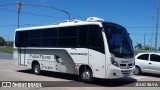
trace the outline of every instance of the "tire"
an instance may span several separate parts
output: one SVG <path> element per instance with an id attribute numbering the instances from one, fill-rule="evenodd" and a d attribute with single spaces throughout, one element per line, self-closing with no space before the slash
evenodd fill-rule
<path id="1" fill-rule="evenodd" d="M 83 70 L 80 74 L 80 78 L 82 82 L 87 82 L 88 83 L 92 81 L 92 76 L 93 78 L 91 70 Z"/>
<path id="2" fill-rule="evenodd" d="M 134 75 L 140 75 L 141 73 L 141 69 L 140 68 L 136 66 L 133 72 Z"/>
<path id="3" fill-rule="evenodd" d="M 33 64 L 32 70 L 34 74 L 39 75 L 41 74 L 41 71 L 39 63 L 34 63 L 36 64 Z"/>

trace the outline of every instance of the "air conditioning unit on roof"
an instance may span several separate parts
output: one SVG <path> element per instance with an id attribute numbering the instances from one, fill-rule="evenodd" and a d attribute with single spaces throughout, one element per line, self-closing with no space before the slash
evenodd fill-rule
<path id="1" fill-rule="evenodd" d="M 100 22 L 105 21 L 103 19 L 96 17 L 89 17 L 88 19 L 87 17 L 87 22 Z"/>

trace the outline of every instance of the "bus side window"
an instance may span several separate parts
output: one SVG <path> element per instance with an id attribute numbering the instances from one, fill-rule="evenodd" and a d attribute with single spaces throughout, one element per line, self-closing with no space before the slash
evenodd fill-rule
<path id="1" fill-rule="evenodd" d="M 34 46 L 40 47 L 41 45 L 41 30 L 30 30 L 29 33 L 29 46 L 32 47 L 36 47 Z"/>
<path id="2" fill-rule="evenodd" d="M 79 37 L 79 47 L 87 47 L 88 45 L 88 36 L 87 38 L 88 30 L 88 26 L 86 25 L 82 26 L 80 26 L 78 27 Z"/>
<path id="3" fill-rule="evenodd" d="M 72 26 L 70 27 L 63 27 L 59 28 L 58 42 L 58 47 L 71 47 L 76 48 L 77 46 L 77 38 L 78 40 L 77 33 L 77 27 L 76 26 Z"/>
<path id="4" fill-rule="evenodd" d="M 56 28 L 50 28 L 42 30 L 42 46 L 45 47 L 56 47 L 57 45 L 58 29 Z"/>
<path id="5" fill-rule="evenodd" d="M 19 31 L 17 31 L 15 37 L 15 45 L 16 47 L 20 47 L 19 42 Z"/>
<path id="6" fill-rule="evenodd" d="M 16 34 L 16 40 L 15 45 L 18 47 L 27 47 L 28 45 L 28 31 L 17 31 Z"/>
<path id="7" fill-rule="evenodd" d="M 89 43 L 90 41 L 89 45 L 91 49 L 98 51 L 102 53 L 104 53 L 104 44 L 102 35 L 101 28 L 97 25 L 89 25 Z"/>

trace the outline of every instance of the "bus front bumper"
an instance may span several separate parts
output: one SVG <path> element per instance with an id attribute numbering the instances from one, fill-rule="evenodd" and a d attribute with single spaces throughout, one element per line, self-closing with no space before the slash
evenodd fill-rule
<path id="1" fill-rule="evenodd" d="M 108 70 L 106 74 L 106 78 L 110 79 L 119 78 L 128 77 L 133 75 L 133 71 L 135 67 L 134 65 L 132 68 L 126 69 L 122 69 L 113 65 L 109 65 L 107 70 Z"/>

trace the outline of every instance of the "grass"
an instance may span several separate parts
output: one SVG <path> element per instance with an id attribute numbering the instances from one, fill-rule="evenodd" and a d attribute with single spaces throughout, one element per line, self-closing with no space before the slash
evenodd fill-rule
<path id="1" fill-rule="evenodd" d="M 138 55 L 136 54 L 144 52 L 146 51 L 139 50 L 135 50 L 134 53 L 134 55 Z"/>
<path id="2" fill-rule="evenodd" d="M 3 47 L 5 48 L 0 48 L 0 52 L 5 53 L 12 54 L 13 52 L 13 47 Z"/>
<path id="3" fill-rule="evenodd" d="M 136 51 L 138 50 L 134 51 L 134 55 L 138 55 L 136 54 L 140 53 L 140 51 Z"/>

